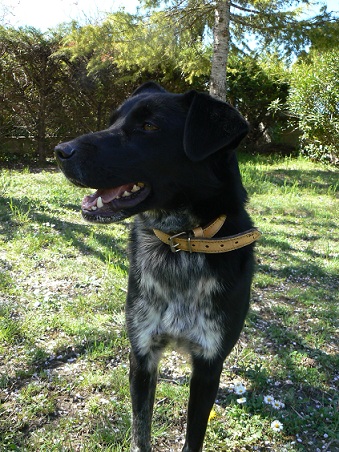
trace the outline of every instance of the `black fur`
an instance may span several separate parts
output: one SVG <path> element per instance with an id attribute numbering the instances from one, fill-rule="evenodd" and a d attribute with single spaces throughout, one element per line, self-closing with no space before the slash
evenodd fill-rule
<path id="1" fill-rule="evenodd" d="M 97 189 L 96 193 L 83 201 L 83 214 L 86 219 L 97 222 L 110 222 L 136 215 L 131 234 L 130 247 L 130 266 L 126 312 L 127 328 L 131 344 L 130 367 L 130 385 L 133 409 L 133 418 L 131 451 L 151 451 L 151 423 L 158 365 L 161 353 L 168 344 L 175 343 L 186 348 L 191 355 L 192 366 L 185 452 L 201 451 L 209 414 L 214 402 L 224 361 L 238 339 L 248 308 L 253 270 L 253 244 L 227 253 L 209 254 L 180 252 L 175 254 L 153 234 L 152 227 L 173 234 L 207 224 L 223 213 L 228 216 L 217 237 L 238 234 L 252 227 L 252 223 L 245 209 L 246 193 L 243 187 L 234 150 L 248 131 L 248 124 L 234 108 L 207 95 L 192 91 L 181 95 L 168 93 L 157 84 L 150 82 L 140 87 L 112 116 L 111 125 L 107 130 L 82 136 L 56 147 L 56 156 L 60 168 L 71 181 L 78 185 Z M 100 195 L 104 205 L 97 200 Z"/>

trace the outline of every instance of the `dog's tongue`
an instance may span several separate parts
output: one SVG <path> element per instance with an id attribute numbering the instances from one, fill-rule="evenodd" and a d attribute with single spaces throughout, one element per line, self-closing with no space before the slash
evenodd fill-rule
<path id="1" fill-rule="evenodd" d="M 82 208 L 87 210 L 96 205 L 98 197 L 102 198 L 103 203 L 108 203 L 113 200 L 122 196 L 125 191 L 130 191 L 133 187 L 134 184 L 127 184 L 121 186 L 109 189 L 100 189 L 91 195 L 85 196 L 82 202 Z"/>

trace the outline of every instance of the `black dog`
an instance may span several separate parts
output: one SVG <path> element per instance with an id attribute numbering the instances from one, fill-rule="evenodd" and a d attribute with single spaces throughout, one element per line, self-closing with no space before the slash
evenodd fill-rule
<path id="1" fill-rule="evenodd" d="M 186 348 L 191 355 L 193 371 L 191 376 L 186 439 L 183 452 L 201 451 L 208 419 L 217 391 L 224 361 L 238 339 L 248 309 L 253 268 L 253 243 L 260 234 L 253 227 L 245 208 L 246 193 L 243 187 L 234 150 L 248 132 L 248 124 L 233 107 L 210 96 L 192 91 L 181 95 L 168 93 L 157 84 L 150 82 L 142 86 L 113 114 L 110 127 L 106 130 L 85 135 L 57 146 L 55 151 L 59 166 L 69 180 L 78 185 L 98 189 L 95 193 L 84 198 L 82 205 L 83 216 L 90 221 L 107 223 L 118 221 L 137 214 L 131 233 L 130 252 L 130 269 L 126 310 L 127 328 L 131 344 L 130 365 L 130 386 L 133 408 L 132 451 L 151 451 L 150 431 L 159 359 L 164 348 L 172 342 Z"/>

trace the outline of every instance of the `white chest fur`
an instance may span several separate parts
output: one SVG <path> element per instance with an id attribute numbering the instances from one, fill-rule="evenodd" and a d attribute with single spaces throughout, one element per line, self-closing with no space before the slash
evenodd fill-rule
<path id="1" fill-rule="evenodd" d="M 186 253 L 181 253 L 174 259 L 167 261 L 153 255 L 153 260 L 141 258 L 138 263 L 139 285 L 140 290 L 138 299 L 134 301 L 133 313 L 130 313 L 129 319 L 134 332 L 137 337 L 138 350 L 143 356 L 162 347 L 167 343 L 173 341 L 187 348 L 193 353 L 206 359 L 213 359 L 218 353 L 221 342 L 221 335 L 223 318 L 215 312 L 213 301 L 214 296 L 221 289 L 218 281 L 210 274 L 206 268 L 205 256 L 200 254 L 190 255 Z"/>

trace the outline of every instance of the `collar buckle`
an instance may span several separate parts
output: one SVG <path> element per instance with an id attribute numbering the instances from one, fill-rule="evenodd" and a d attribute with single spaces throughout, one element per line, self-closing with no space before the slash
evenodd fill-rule
<path id="1" fill-rule="evenodd" d="M 180 232 L 182 233 L 179 233 L 169 237 L 168 239 L 170 243 L 170 248 L 173 253 L 176 253 L 182 251 L 179 247 L 179 243 L 178 242 L 176 243 L 175 244 L 174 239 L 178 237 L 187 234 L 184 232 Z"/>

